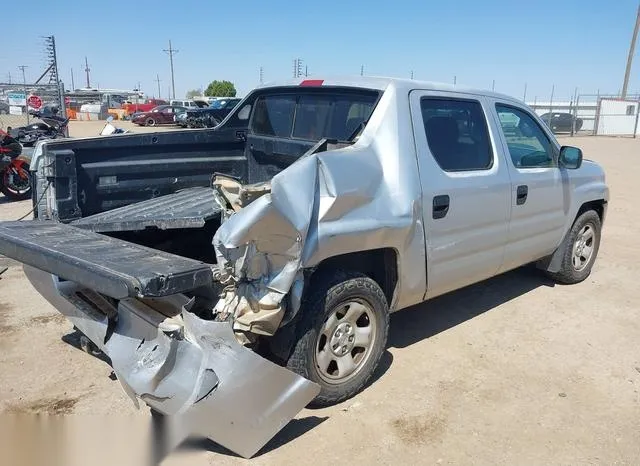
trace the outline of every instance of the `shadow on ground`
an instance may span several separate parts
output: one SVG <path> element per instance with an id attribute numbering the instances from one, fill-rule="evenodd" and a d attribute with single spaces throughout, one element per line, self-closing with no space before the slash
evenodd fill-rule
<path id="1" fill-rule="evenodd" d="M 264 446 L 253 458 L 257 458 L 294 440 L 315 428 L 328 419 L 328 417 L 308 416 L 308 417 L 293 419 Z M 240 456 L 223 447 L 209 439 L 190 438 L 183 442 L 177 450 L 184 451 L 203 450 L 220 454 L 227 456 L 240 457 Z"/>
<path id="2" fill-rule="evenodd" d="M 393 314 L 391 317 L 388 347 L 403 348 L 447 330 L 486 312 L 496 307 L 542 286 L 554 286 L 554 282 L 534 267 L 527 266 L 447 294 Z"/>

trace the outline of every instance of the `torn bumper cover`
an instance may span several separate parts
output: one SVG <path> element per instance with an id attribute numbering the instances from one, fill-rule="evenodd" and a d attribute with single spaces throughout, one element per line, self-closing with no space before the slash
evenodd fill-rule
<path id="1" fill-rule="evenodd" d="M 183 295 L 146 299 L 127 298 L 119 301 L 116 308 L 113 302 L 73 282 L 59 280 L 51 274 L 25 265 L 25 273 L 37 290 L 111 359 L 113 369 L 126 392 L 137 402 L 137 396 L 159 413 L 176 416 L 181 427 L 172 440 L 174 447 L 189 435 L 208 437 L 241 456 L 251 457 L 319 393 L 319 387 L 312 382 L 266 360 L 238 343 L 228 322 L 203 321 L 189 311 L 193 302 Z"/>

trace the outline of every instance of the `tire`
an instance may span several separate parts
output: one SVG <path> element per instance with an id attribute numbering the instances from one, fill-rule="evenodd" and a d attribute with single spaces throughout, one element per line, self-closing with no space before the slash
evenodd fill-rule
<path id="1" fill-rule="evenodd" d="M 375 281 L 361 273 L 339 271 L 312 279 L 309 298 L 304 300 L 302 313 L 296 329 L 296 336 L 293 350 L 287 361 L 286 368 L 320 385 L 322 391 L 309 405 L 319 407 L 334 405 L 352 397 L 363 389 L 377 368 L 387 343 L 389 320 L 388 304 L 384 293 Z M 368 343 L 359 344 L 358 340 L 367 341 L 365 334 L 368 327 Z M 345 376 L 341 375 L 344 366 Z M 339 359 L 343 367 L 338 366 Z"/>
<path id="2" fill-rule="evenodd" d="M 145 125 L 147 126 L 151 126 L 152 127 L 156 125 L 156 123 L 155 119 L 151 118 L 149 118 L 145 121 Z"/>
<path id="3" fill-rule="evenodd" d="M 27 178 L 25 181 L 28 185 L 18 187 L 12 186 L 7 183 L 8 171 L 7 173 L 8 167 L 4 171 L 0 173 L 1 178 L 0 183 L 0 192 L 9 199 L 13 201 L 19 201 L 31 198 L 31 177 L 28 164 L 24 163 L 22 166 L 22 170 L 26 173 Z"/>
<path id="4" fill-rule="evenodd" d="M 601 223 L 599 215 L 594 210 L 589 210 L 579 215 L 568 234 L 567 240 L 563 247 L 564 248 L 560 270 L 556 273 L 548 273 L 549 276 L 556 281 L 563 284 L 575 284 L 584 280 L 590 275 L 592 267 L 598 254 L 601 236 Z M 589 249 L 588 258 L 586 255 L 587 247 Z"/>

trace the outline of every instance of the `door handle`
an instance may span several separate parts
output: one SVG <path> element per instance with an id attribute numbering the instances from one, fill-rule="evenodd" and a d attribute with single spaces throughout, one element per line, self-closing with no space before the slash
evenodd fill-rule
<path id="1" fill-rule="evenodd" d="M 525 203 L 527 199 L 528 193 L 528 186 L 526 185 L 521 185 L 517 187 L 517 192 L 516 203 L 517 205 L 521 205 Z"/>
<path id="2" fill-rule="evenodd" d="M 444 218 L 448 212 L 450 204 L 450 199 L 448 195 L 438 195 L 433 198 L 433 205 L 432 218 L 437 219 Z"/>

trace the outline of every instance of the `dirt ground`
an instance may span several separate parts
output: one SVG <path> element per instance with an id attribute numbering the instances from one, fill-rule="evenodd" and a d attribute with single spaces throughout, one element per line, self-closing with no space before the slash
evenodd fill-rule
<path id="1" fill-rule="evenodd" d="M 640 464 L 640 320 L 638 316 L 638 279 L 640 275 L 640 247 L 636 233 L 640 211 L 636 181 L 640 173 L 640 140 L 584 137 L 561 140 L 581 147 L 587 157 L 604 164 L 612 196 L 598 260 L 590 278 L 576 286 L 555 286 L 534 269 L 520 269 L 392 315 L 388 349 L 373 383 L 360 395 L 333 408 L 303 411 L 251 461 L 257 464 L 339 463 L 362 464 Z M 147 416 L 147 411 L 136 411 L 105 364 L 62 341 L 72 327 L 30 287 L 18 264 L 0 258 L 0 265 L 10 266 L 0 281 L 0 411 L 13 413 L 30 412 L 76 415 L 86 414 Z M 166 465 L 236 464 L 246 462 L 211 442 L 192 442 L 165 460 Z M 30 210 L 30 202 L 10 203 L 0 196 L 0 220 L 14 220 Z M 74 136 L 94 134 L 92 122 L 70 128 Z"/>

